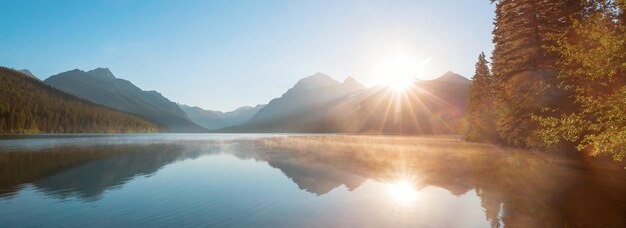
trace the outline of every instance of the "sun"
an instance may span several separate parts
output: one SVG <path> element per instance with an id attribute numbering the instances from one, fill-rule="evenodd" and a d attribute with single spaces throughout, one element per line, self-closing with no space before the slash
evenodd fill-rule
<path id="1" fill-rule="evenodd" d="M 409 181 L 405 180 L 400 180 L 395 182 L 387 184 L 387 190 L 389 194 L 393 200 L 399 203 L 405 204 L 409 204 L 415 201 L 418 196 L 418 192 L 413 185 Z"/>
<path id="2" fill-rule="evenodd" d="M 407 77 L 396 77 L 398 78 L 393 78 L 387 79 L 387 81 L 384 85 L 389 87 L 396 91 L 403 91 L 410 87 L 413 84 L 414 80 L 413 78 Z"/>
<path id="3" fill-rule="evenodd" d="M 413 57 L 399 55 L 399 56 L 384 58 L 375 68 L 376 85 L 377 84 L 389 87 L 397 91 L 402 91 L 412 86 L 416 79 L 421 76 L 423 66 L 431 59 L 420 61 Z"/>

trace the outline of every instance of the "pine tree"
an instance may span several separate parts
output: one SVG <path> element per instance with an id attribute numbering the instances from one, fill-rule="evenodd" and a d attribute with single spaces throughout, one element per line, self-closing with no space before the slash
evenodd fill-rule
<path id="1" fill-rule="evenodd" d="M 557 88 L 557 77 L 560 70 L 556 64 L 560 56 L 552 50 L 559 38 L 567 35 L 569 26 L 579 13 L 582 4 L 580 0 L 546 0 L 542 1 L 526 0 L 495 0 L 496 6 L 495 28 L 493 32 L 495 48 L 492 56 L 494 81 L 494 87 L 497 95 L 496 104 L 497 108 L 495 119 L 498 133 L 505 143 L 522 147 L 539 145 L 543 141 L 535 134 L 542 126 L 531 116 L 536 115 L 544 115 L 551 116 L 555 113 L 544 113 L 543 109 L 557 107 L 567 99 L 567 94 Z"/>
<path id="2" fill-rule="evenodd" d="M 465 133 L 467 139 L 474 141 L 497 142 L 497 134 L 493 120 L 494 116 L 494 108 L 493 79 L 484 53 L 481 53 L 476 64 L 476 70 L 472 79 L 472 83 L 469 90 L 469 101 L 467 113 L 467 120 L 468 126 Z"/>

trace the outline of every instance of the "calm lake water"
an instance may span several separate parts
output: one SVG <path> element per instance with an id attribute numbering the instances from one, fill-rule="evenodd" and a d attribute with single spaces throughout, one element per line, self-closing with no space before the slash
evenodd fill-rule
<path id="1" fill-rule="evenodd" d="M 0 227 L 67 227 L 164 226 L 179 227 L 212 226 L 225 227 L 434 227 L 626 227 L 626 170 L 619 166 L 587 160 L 576 160 L 557 155 L 499 148 L 494 146 L 461 142 L 452 137 L 440 138 L 425 138 L 380 136 L 155 134 L 149 135 L 59 135 L 12 137 L 0 137 Z"/>

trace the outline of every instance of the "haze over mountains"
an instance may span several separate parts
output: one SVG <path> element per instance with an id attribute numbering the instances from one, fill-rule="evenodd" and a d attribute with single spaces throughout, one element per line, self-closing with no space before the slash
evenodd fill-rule
<path id="1" fill-rule="evenodd" d="M 451 134 L 460 132 L 467 103 L 467 92 L 471 81 L 453 72 L 448 72 L 437 79 L 424 81 L 416 80 L 412 86 L 404 91 L 396 91 L 390 88 L 379 86 L 367 88 L 351 77 L 342 83 L 320 73 L 302 79 L 295 86 L 280 97 L 272 100 L 247 122 L 239 126 L 228 127 L 217 131 L 222 132 L 277 132 L 310 133 L 348 133 L 401 134 Z"/>
<path id="2" fill-rule="evenodd" d="M 417 80 L 408 88 L 402 91 L 382 86 L 375 86 L 368 88 L 352 77 L 340 82 L 323 73 L 319 73 L 303 78 L 281 96 L 270 101 L 267 105 L 245 106 L 230 112 L 214 111 L 175 103 L 155 91 L 144 91 L 129 81 L 118 78 L 107 68 L 99 68 L 89 71 L 73 70 L 54 75 L 42 82 L 69 94 L 88 101 L 125 112 L 135 114 L 158 124 L 161 132 L 223 132 L 244 133 L 249 132 L 266 133 L 355 133 L 388 134 L 457 134 L 461 130 L 467 104 L 467 92 L 471 81 L 453 72 L 448 72 L 434 80 Z M 40 80 L 27 70 L 19 70 L 26 76 Z"/>
<path id="3" fill-rule="evenodd" d="M 210 130 L 214 130 L 226 127 L 240 125 L 250 120 L 259 110 L 266 105 L 256 105 L 255 107 L 249 106 L 244 106 L 237 109 L 233 111 L 228 112 L 214 111 L 210 110 L 206 110 L 196 106 L 193 107 L 182 104 L 179 104 L 180 108 L 186 113 L 191 120 L 197 124 Z"/>
<path id="4" fill-rule="evenodd" d="M 300 116 L 305 111 L 314 111 L 312 109 L 322 106 L 356 92 L 365 89 L 365 87 L 352 78 L 348 78 L 344 83 L 340 83 L 329 76 L 321 73 L 316 74 L 299 80 L 295 85 L 279 98 L 273 99 L 250 120 L 250 124 L 266 124 L 281 121 L 286 118 Z M 309 113 L 306 115 L 302 115 L 302 117 L 312 118 Z"/>

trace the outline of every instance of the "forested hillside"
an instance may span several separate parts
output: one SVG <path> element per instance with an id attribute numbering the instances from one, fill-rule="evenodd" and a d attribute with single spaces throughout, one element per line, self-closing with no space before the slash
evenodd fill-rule
<path id="1" fill-rule="evenodd" d="M 490 69 L 484 55 L 480 55 L 470 92 L 467 138 L 479 141 L 496 141 L 519 147 L 550 148 L 575 148 L 589 154 L 608 154 L 621 161 L 626 153 L 626 0 L 611 1 L 599 0 L 550 0 L 544 1 L 522 0 L 492 0 L 496 5 L 495 27 L 493 31 L 494 50 Z"/>
<path id="2" fill-rule="evenodd" d="M 0 67 L 0 133 L 122 133 L 145 132 L 154 132 L 158 130 L 157 125 L 142 118 L 88 102 L 60 91 L 44 84 L 40 81 L 13 69 Z"/>
<path id="3" fill-rule="evenodd" d="M 67 93 L 92 102 L 126 112 L 138 115 L 165 127 L 162 131 L 175 132 L 206 132 L 208 130 L 192 122 L 188 117 L 185 112 L 174 103 L 156 91 L 145 91 L 136 86 L 130 81 L 115 77 L 113 73 L 107 68 L 99 68 L 89 71 L 84 71 L 76 69 L 51 76 L 44 81 L 44 83 Z"/>

